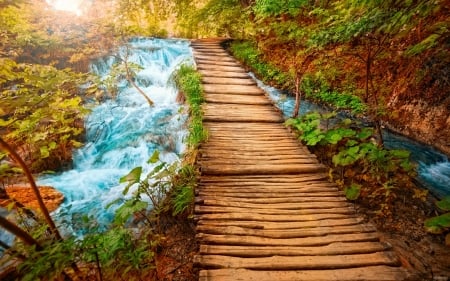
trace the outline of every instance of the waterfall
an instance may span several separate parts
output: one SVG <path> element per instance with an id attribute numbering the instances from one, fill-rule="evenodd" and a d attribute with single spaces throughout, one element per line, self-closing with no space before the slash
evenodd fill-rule
<path id="1" fill-rule="evenodd" d="M 118 61 L 117 56 L 124 57 L 124 52 L 128 52 L 128 61 L 139 65 L 142 69 L 137 74 L 134 81 L 156 104 L 151 108 L 142 95 L 125 80 L 118 81 L 118 93 L 116 98 L 107 100 L 96 106 L 85 120 L 86 131 L 86 143 L 73 154 L 73 169 L 59 174 L 44 176 L 38 179 L 38 184 L 53 186 L 64 194 L 65 200 L 62 206 L 52 214 L 65 231 L 75 234 L 82 234 L 83 230 L 77 226 L 83 216 L 91 216 L 101 225 L 107 225 L 113 217 L 113 208 L 104 210 L 109 203 L 121 197 L 123 185 L 119 184 L 119 179 L 135 167 L 142 166 L 145 172 L 151 170 L 153 166 L 146 162 L 155 150 L 160 151 L 160 157 L 164 162 L 171 163 L 178 160 L 185 148 L 183 141 L 187 133 L 186 124 L 187 116 L 176 102 L 177 89 L 170 81 L 170 77 L 180 64 L 185 61 L 192 63 L 192 55 L 188 41 L 141 38 L 136 38 L 117 51 L 116 56 L 108 56 L 92 63 L 91 70 L 103 79 L 107 78 L 114 63 Z"/>
<path id="2" fill-rule="evenodd" d="M 421 184 L 439 198 L 450 196 L 450 162 L 448 157 L 429 146 L 424 145 L 411 139 L 395 134 L 384 129 L 383 136 L 386 148 L 391 149 L 403 149 L 411 152 L 411 158 L 418 166 L 417 173 L 418 171 L 417 179 Z M 295 97 L 284 94 L 278 89 L 266 85 L 255 77 L 253 73 L 250 74 L 260 87 L 267 92 L 269 96 L 275 104 L 283 113 L 285 118 L 291 117 L 294 109 L 295 101 Z M 308 101 L 302 100 L 300 111 L 301 115 L 314 111 L 326 112 L 326 109 Z"/>

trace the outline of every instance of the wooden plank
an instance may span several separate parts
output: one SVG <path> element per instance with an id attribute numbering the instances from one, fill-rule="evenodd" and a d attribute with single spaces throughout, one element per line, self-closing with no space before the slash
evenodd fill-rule
<path id="1" fill-rule="evenodd" d="M 292 222 L 277 222 L 255 221 L 234 221 L 212 220 L 201 220 L 197 221 L 197 225 L 204 225 L 221 227 L 222 226 L 237 226 L 245 228 L 256 229 L 297 229 L 314 227 L 325 226 L 333 226 L 352 225 L 359 224 L 363 221 L 361 218 L 357 218 L 326 219 L 314 221 Z"/>
<path id="2" fill-rule="evenodd" d="M 195 214 L 232 213 L 246 213 L 251 212 L 255 214 L 281 215 L 296 215 L 319 214 L 353 214 L 355 213 L 354 209 L 347 207 L 322 208 L 318 209 L 299 209 L 295 210 L 287 209 L 277 209 L 276 207 L 269 209 L 262 209 L 231 207 L 223 207 L 211 206 L 195 205 Z"/>
<path id="3" fill-rule="evenodd" d="M 209 84 L 216 84 L 235 85 L 256 85 L 256 83 L 253 79 L 247 78 L 249 79 L 232 78 L 228 78 L 220 77 L 222 78 L 214 77 L 202 77 L 202 83 Z"/>
<path id="4" fill-rule="evenodd" d="M 291 246 L 287 247 L 277 246 L 265 246 L 261 247 L 255 246 L 241 246 L 219 245 L 200 245 L 199 254 L 220 255 L 243 257 L 285 256 L 297 256 L 330 255 L 360 254 L 378 252 L 388 250 L 393 247 L 387 243 L 377 242 L 337 242 L 326 245 L 307 247 Z"/>
<path id="5" fill-rule="evenodd" d="M 256 147 L 252 148 L 252 150 L 244 152 L 239 150 L 239 148 L 229 148 L 225 149 L 217 148 L 212 148 L 206 144 L 202 144 L 199 151 L 200 155 L 207 155 L 207 157 L 220 157 L 221 154 L 226 154 L 236 156 L 236 158 L 251 157 L 255 157 L 256 160 L 258 156 L 261 156 L 261 159 L 264 159 L 264 156 L 267 157 L 275 156 L 278 157 L 281 155 L 286 156 L 295 156 L 305 152 L 300 148 L 293 149 L 291 148 L 286 149 L 282 148 L 260 149 Z M 317 173 L 314 171 L 310 173 Z"/>
<path id="6" fill-rule="evenodd" d="M 211 103 L 216 103 L 237 104 L 258 105 L 269 105 L 272 103 L 264 97 L 254 96 L 240 95 L 236 94 L 230 95 L 218 94 L 214 94 L 208 93 L 210 94 L 205 94 L 205 101 Z"/>
<path id="7" fill-rule="evenodd" d="M 260 115 L 262 116 L 248 116 L 244 115 L 242 116 L 228 116 L 227 119 L 230 122 L 260 122 L 275 123 L 279 123 L 283 122 L 283 120 L 281 116 L 272 115 L 270 116 Z M 206 121 L 215 121 L 219 122 L 223 121 L 226 117 L 217 115 L 209 115 L 205 114 L 203 119 Z"/>
<path id="8" fill-rule="evenodd" d="M 223 57 L 227 58 L 231 57 L 230 54 L 229 54 L 222 50 L 223 51 L 212 52 L 208 50 L 196 49 L 194 49 L 193 52 L 194 56 L 200 55 L 213 56 L 219 59 Z"/>
<path id="9" fill-rule="evenodd" d="M 195 257 L 194 262 L 205 268 L 240 268 L 264 270 L 264 269 L 279 270 L 321 269 L 358 267 L 383 265 L 394 266 L 399 266 L 399 261 L 392 252 L 377 252 L 375 253 L 348 255 L 326 256 L 301 256 L 289 257 L 279 256 L 271 257 L 249 258 L 233 257 L 217 255 L 200 255 Z"/>
<path id="10" fill-rule="evenodd" d="M 320 206 L 317 202 L 278 203 L 266 204 L 262 203 L 256 204 L 258 203 L 253 203 L 230 201 L 219 200 L 213 199 L 201 199 L 203 200 L 196 199 L 198 203 L 211 206 L 226 206 L 231 207 L 254 208 L 271 209 L 275 208 L 282 209 L 303 209 L 308 208 L 312 209 L 335 208 L 339 208 L 343 207 L 350 206 L 350 204 L 346 202 L 322 202 Z"/>
<path id="11" fill-rule="evenodd" d="M 300 159 L 296 158 L 286 159 L 273 159 L 269 161 L 266 159 L 252 159 L 250 157 L 246 159 L 240 158 L 233 158 L 227 159 L 211 158 L 207 159 L 203 158 L 197 162 L 202 166 L 217 165 L 259 165 L 260 163 L 264 163 L 272 165 L 280 165 L 291 164 L 295 165 L 312 164 L 316 164 L 319 162 L 315 159 L 301 158 Z"/>
<path id="12" fill-rule="evenodd" d="M 317 237 L 321 237 L 332 234 L 341 234 L 364 233 L 368 233 L 377 231 L 374 227 L 361 225 L 343 226 L 322 227 L 308 228 L 303 229 L 279 230 L 252 229 L 233 226 L 219 227 L 215 226 L 201 225 L 195 229 L 199 232 L 208 234 L 223 235 L 244 235 L 249 236 L 273 238 L 277 239 L 288 238 Z"/>
<path id="13" fill-rule="evenodd" d="M 212 200 L 223 199 L 228 201 L 248 203 L 260 204 L 293 203 L 314 202 L 318 204 L 325 204 L 331 202 L 347 202 L 343 196 L 322 197 L 316 196 L 317 197 L 309 196 L 289 196 L 265 197 L 251 197 L 235 196 L 232 194 L 209 195 L 209 193 L 202 195 L 198 196 L 197 199 L 202 200 Z"/>
<path id="14" fill-rule="evenodd" d="M 202 65 L 197 65 L 197 69 L 201 70 L 216 71 L 223 71 L 232 72 L 243 73 L 247 73 L 240 67 L 228 66 L 212 65 L 200 64 Z M 226 56 L 225 54 L 224 56 Z"/>
<path id="15" fill-rule="evenodd" d="M 226 184 L 234 185 L 239 182 L 264 183 L 296 183 L 309 184 L 307 183 L 316 184 L 323 184 L 330 185 L 329 181 L 323 181 L 329 177 L 325 174 L 319 174 L 313 173 L 311 174 L 304 174 L 300 177 L 296 175 L 278 175 L 275 177 L 268 175 L 244 175 L 236 177 L 230 176 L 225 177 L 223 176 L 205 176 L 201 178 L 201 182 L 206 183 L 219 183 L 222 185 L 228 185 Z"/>
<path id="16" fill-rule="evenodd" d="M 209 93 L 207 92 L 220 93 L 224 93 L 231 94 L 229 93 L 246 94 L 250 94 L 263 95 L 264 91 L 260 88 L 255 86 L 243 85 L 233 85 L 211 84 L 203 84 L 203 88 L 204 92 Z M 224 70 L 232 71 L 232 67 L 223 67 L 223 71 Z M 266 108 L 273 109 L 272 107 L 268 107 Z"/>
<path id="17" fill-rule="evenodd" d="M 216 214 L 205 214 L 195 215 L 196 219 L 207 220 L 220 220 L 253 221 L 281 222 L 309 221 L 313 221 L 325 219 L 331 219 L 350 218 L 355 216 L 348 214 L 317 214 L 295 215 L 273 215 L 265 214 L 243 213 L 220 213 Z"/>
<path id="18" fill-rule="evenodd" d="M 217 196 L 222 197 L 226 199 L 227 197 L 249 199 L 248 203 L 249 202 L 259 202 L 251 199 L 283 198 L 302 198 L 299 200 L 294 199 L 294 202 L 315 202 L 316 200 L 337 201 L 346 201 L 343 198 L 342 193 L 338 192 L 327 192 L 329 191 L 320 192 L 306 193 L 298 189 L 294 191 L 290 190 L 290 192 L 284 192 L 284 190 L 269 191 L 265 192 L 260 192 L 256 189 L 249 190 L 242 192 L 239 190 L 229 190 L 210 188 L 197 188 L 196 193 L 200 198 Z M 328 200 L 331 198 L 339 198 L 335 200 Z M 268 200 L 267 203 L 271 203 Z"/>
<path id="19" fill-rule="evenodd" d="M 220 70 L 214 70 L 198 69 L 199 73 L 204 77 L 219 77 L 238 78 L 248 78 L 249 76 L 247 73 L 243 72 L 226 71 Z"/>
<path id="20" fill-rule="evenodd" d="M 274 187 L 268 187 L 261 184 L 254 185 L 240 184 L 236 186 L 227 186 L 227 187 L 212 185 L 205 185 L 201 184 L 196 187 L 199 195 L 203 193 L 212 192 L 216 194 L 240 194 L 234 197 L 247 196 L 247 198 L 258 197 L 289 197 L 293 195 L 302 196 L 316 196 L 320 197 L 325 196 L 341 196 L 344 194 L 336 188 L 324 187 L 294 187 L 289 184 L 280 184 Z M 271 196 L 276 193 L 279 196 Z M 253 192 L 255 195 L 253 196 Z"/>
<path id="21" fill-rule="evenodd" d="M 317 158 L 311 155 L 307 155 L 295 153 L 286 154 L 282 155 L 272 153 L 271 155 L 267 153 L 263 155 L 254 155 L 249 153 L 243 154 L 244 153 L 235 152 L 231 154 L 227 153 L 229 150 L 227 152 L 221 151 L 216 151 L 208 153 L 201 153 L 200 156 L 202 161 L 206 161 L 219 158 L 228 161 L 226 160 L 240 159 L 244 160 L 249 159 L 253 159 L 255 162 L 259 160 L 284 160 L 295 159 L 303 161 L 314 161 L 314 163 L 317 163 Z M 294 151 L 299 151 L 298 148 Z"/>
<path id="22" fill-rule="evenodd" d="M 240 67 L 239 66 L 239 64 L 237 62 L 228 60 L 208 60 L 196 58 L 196 62 L 198 66 L 207 65 L 226 66 Z M 249 80 L 251 80 L 250 78 Z"/>
<path id="23" fill-rule="evenodd" d="M 217 58 L 202 54 L 199 54 L 195 56 L 195 60 L 212 61 L 210 60 L 216 61 L 217 59 Z M 238 62 L 232 57 L 222 57 L 221 56 L 220 61 L 227 62 Z"/>
<path id="24" fill-rule="evenodd" d="M 199 274 L 199 281 L 247 281 L 251 280 L 264 281 L 341 281 L 391 281 L 408 280 L 408 273 L 403 268 L 386 266 L 367 266 L 366 267 L 337 269 L 304 270 L 292 271 L 273 271 L 259 270 L 237 269 L 232 268 L 228 269 L 201 270 Z"/>
<path id="25" fill-rule="evenodd" d="M 294 165 L 288 164 L 282 165 L 241 165 L 237 166 L 233 165 L 228 166 L 222 165 L 213 165 L 205 166 L 201 167 L 202 174 L 215 175 L 237 175 L 260 174 L 274 174 L 272 175 L 281 174 L 296 174 L 316 172 L 325 172 L 325 167 L 321 165 L 315 164 Z"/>
<path id="26" fill-rule="evenodd" d="M 200 233 L 195 237 L 203 244 L 236 245 L 243 245 L 264 246 L 268 245 L 277 246 L 315 246 L 326 245 L 337 242 L 370 242 L 379 241 L 379 237 L 377 233 L 368 233 L 346 234 L 332 234 L 320 237 L 316 237 L 279 239 L 261 237 L 237 235 L 216 235 Z"/>
<path id="27" fill-rule="evenodd" d="M 322 174 L 322 178 L 318 177 L 317 180 L 311 178 L 297 181 L 293 180 L 281 179 L 278 182 L 274 176 L 262 175 L 266 178 L 245 178 L 241 179 L 233 177 L 228 180 L 222 180 L 207 176 L 201 179 L 198 186 L 203 187 L 219 188 L 232 191 L 233 189 L 240 190 L 244 187 L 249 188 L 253 187 L 255 189 L 272 191 L 277 188 L 284 189 L 296 189 L 303 190 L 303 192 L 318 192 L 338 190 L 337 185 L 334 183 L 326 181 L 326 175 Z M 286 176 L 284 175 L 280 175 L 277 177 Z"/>

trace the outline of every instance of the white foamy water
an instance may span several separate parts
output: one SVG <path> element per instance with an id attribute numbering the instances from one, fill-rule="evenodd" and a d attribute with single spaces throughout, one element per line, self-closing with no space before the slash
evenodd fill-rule
<path id="1" fill-rule="evenodd" d="M 142 95 L 125 80 L 118 81 L 119 93 L 116 99 L 106 101 L 95 107 L 86 119 L 87 141 L 83 147 L 74 152 L 73 169 L 59 174 L 39 178 L 39 184 L 53 186 L 62 192 L 66 198 L 63 204 L 53 215 L 59 224 L 68 233 L 79 234 L 84 231 L 78 227 L 82 216 L 91 216 L 100 224 L 107 225 L 113 217 L 113 207 L 106 212 L 105 207 L 111 202 L 122 196 L 123 187 L 118 180 L 136 166 L 142 166 L 145 174 L 154 167 L 146 162 L 156 149 L 160 151 L 162 160 L 170 164 L 178 160 L 185 147 L 183 141 L 187 133 L 186 126 L 187 117 L 176 102 L 177 91 L 170 78 L 181 63 L 187 61 L 192 63 L 192 54 L 187 41 L 141 38 L 132 40 L 127 48 L 123 47 L 118 52 L 123 58 L 128 51 L 128 61 L 139 64 L 143 69 L 137 73 L 136 82 L 139 86 L 156 104 L 151 108 Z M 111 67 L 117 60 L 110 56 L 92 63 L 92 71 L 98 74 L 104 79 L 109 75 Z"/>

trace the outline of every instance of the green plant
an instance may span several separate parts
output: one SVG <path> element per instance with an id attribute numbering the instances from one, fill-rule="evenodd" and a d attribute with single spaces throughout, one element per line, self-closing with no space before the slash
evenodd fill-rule
<path id="1" fill-rule="evenodd" d="M 441 234 L 449 230 L 450 228 L 450 196 L 448 196 L 443 198 L 443 199 L 436 202 L 436 206 L 442 211 L 447 213 L 445 213 L 425 220 L 424 225 L 426 230 L 431 233 L 436 234 Z M 450 241 L 450 234 L 449 232 L 446 236 L 446 241 Z"/>
<path id="2" fill-rule="evenodd" d="M 189 135 L 187 141 L 188 145 L 195 149 L 199 144 L 207 139 L 207 132 L 203 125 L 203 115 L 201 105 L 204 102 L 203 91 L 201 84 L 201 76 L 193 67 L 183 64 L 176 73 L 174 77 L 175 82 L 179 90 L 186 98 L 189 105 L 191 118 L 189 122 Z"/>
<path id="3" fill-rule="evenodd" d="M 173 182 L 174 186 L 170 195 L 171 207 L 173 216 L 178 215 L 189 210 L 189 215 L 193 211 L 188 209 L 192 207 L 195 197 L 194 190 L 197 183 L 197 179 L 198 173 L 195 167 L 191 164 L 185 164 L 178 172 Z"/>
<path id="4" fill-rule="evenodd" d="M 329 114 L 310 113 L 300 118 L 286 120 L 286 125 L 293 127 L 299 133 L 299 139 L 311 148 L 319 148 L 324 161 L 332 165 L 338 174 L 337 180 L 343 188 L 348 181 L 352 182 L 344 188 L 344 192 L 349 200 L 355 200 L 361 195 L 380 208 L 380 214 L 389 215 L 393 200 L 397 197 L 395 190 L 399 186 L 411 187 L 410 179 L 415 173 L 415 167 L 409 160 L 410 152 L 402 150 L 389 150 L 382 147 L 373 142 L 374 137 L 374 129 L 369 127 L 362 127 L 350 119 L 345 119 L 338 122 L 329 120 L 337 115 L 333 113 Z M 334 124 L 330 128 L 330 123 Z"/>
<path id="5" fill-rule="evenodd" d="M 22 64 L 6 59 L 0 59 L 0 63 L 6 65 L 0 72 L 0 101 L 2 105 L 0 124 L 0 128 L 5 139 L 24 154 L 28 164 L 33 172 L 60 168 L 71 159 L 72 149 L 81 146 L 80 139 L 84 129 L 80 124 L 83 116 L 89 111 L 83 105 L 83 100 L 80 96 L 80 85 L 90 82 L 92 77 L 67 70 L 59 70 L 50 66 Z M 94 93 L 96 87 L 94 85 L 86 90 L 86 94 Z"/>
<path id="6" fill-rule="evenodd" d="M 283 72 L 278 68 L 272 64 L 265 62 L 263 58 L 263 53 L 257 49 L 254 43 L 247 41 L 240 42 L 236 41 L 231 43 L 230 49 L 234 56 L 245 64 L 252 68 L 256 75 L 262 79 L 265 82 L 269 84 L 275 84 L 282 88 L 286 88 L 290 85 L 294 85 L 295 77 Z"/>

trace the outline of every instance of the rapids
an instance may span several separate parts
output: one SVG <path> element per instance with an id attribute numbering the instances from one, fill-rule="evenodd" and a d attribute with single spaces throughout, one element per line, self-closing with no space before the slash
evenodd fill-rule
<path id="1" fill-rule="evenodd" d="M 53 186 L 64 194 L 65 200 L 62 206 L 52 214 L 61 228 L 69 233 L 80 235 L 84 232 L 80 224 L 82 217 L 88 216 L 93 218 L 101 225 L 106 226 L 113 218 L 114 208 L 104 209 L 108 204 L 122 196 L 123 184 L 119 184 L 119 179 L 135 167 L 142 166 L 146 172 L 153 168 L 147 161 L 155 150 L 160 151 L 161 160 L 168 163 L 177 162 L 185 147 L 183 141 L 187 133 L 186 124 L 187 116 L 181 105 L 176 102 L 177 91 L 171 80 L 173 73 L 182 62 L 193 63 L 192 56 L 188 41 L 144 38 L 135 38 L 117 51 L 116 56 L 107 56 L 92 63 L 90 70 L 106 80 L 113 64 L 118 62 L 117 53 L 121 58 L 128 56 L 128 61 L 139 65 L 142 69 L 137 74 L 134 81 L 156 104 L 151 108 L 144 97 L 124 79 L 118 82 L 118 93 L 116 98 L 107 100 L 94 107 L 85 121 L 86 131 L 86 140 L 85 145 L 73 153 L 73 169 L 58 174 L 43 176 L 38 179 L 38 184 Z"/>

